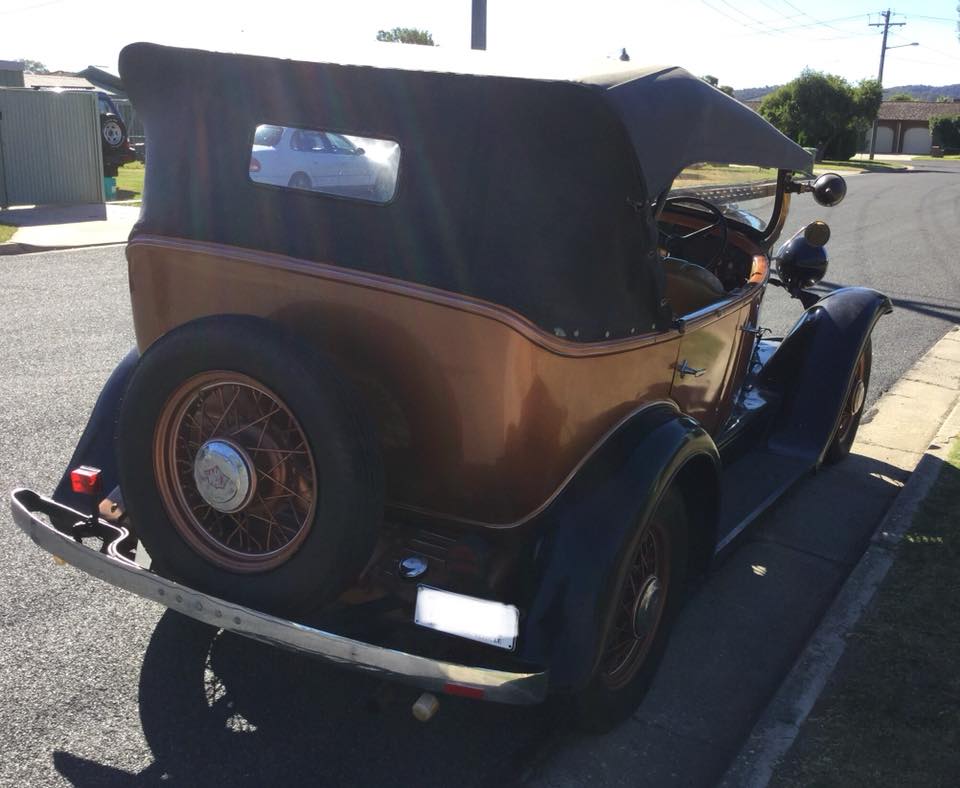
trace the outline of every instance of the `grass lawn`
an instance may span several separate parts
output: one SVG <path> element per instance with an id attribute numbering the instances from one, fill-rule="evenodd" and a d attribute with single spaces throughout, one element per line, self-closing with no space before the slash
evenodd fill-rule
<path id="1" fill-rule="evenodd" d="M 116 181 L 117 189 L 116 200 L 141 200 L 144 180 L 144 164 L 140 162 L 131 162 L 119 168 Z"/>
<path id="2" fill-rule="evenodd" d="M 673 189 L 688 188 L 699 186 L 710 186 L 776 180 L 778 170 L 750 166 L 706 164 L 698 164 L 686 168 L 678 175 L 673 184 Z"/>
<path id="3" fill-rule="evenodd" d="M 4 242 L 9 241 L 18 228 L 14 226 L 11 226 L 0 224 L 0 243 Z"/>
<path id="4" fill-rule="evenodd" d="M 935 157 L 927 155 L 914 156 L 911 160 L 931 160 L 935 161 L 942 160 L 960 160 L 960 154 L 951 154 L 938 157 Z"/>
<path id="5" fill-rule="evenodd" d="M 861 623 L 848 637 L 847 648 L 832 679 L 804 725 L 794 746 L 779 766 L 770 785 L 779 788 L 818 786 L 954 786 L 960 783 L 960 551 L 960 519 L 956 516 L 960 499 L 960 443 L 955 443 L 950 456 L 898 550 L 895 562 Z"/>
<path id="6" fill-rule="evenodd" d="M 731 165 L 701 164 L 687 167 L 674 180 L 672 189 L 706 187 L 753 182 L 776 181 L 777 170 L 751 166 Z M 827 160 L 816 164 L 814 170 L 815 176 L 828 172 L 890 172 L 904 169 L 904 164 L 900 162 L 862 161 L 837 161 Z"/>

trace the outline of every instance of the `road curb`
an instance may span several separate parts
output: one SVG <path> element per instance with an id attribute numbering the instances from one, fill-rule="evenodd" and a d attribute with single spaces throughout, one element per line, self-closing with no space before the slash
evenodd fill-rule
<path id="1" fill-rule="evenodd" d="M 26 253 L 31 250 L 16 242 L 8 241 L 9 242 L 0 243 L 0 256 L 12 256 Z"/>
<path id="2" fill-rule="evenodd" d="M 929 492 L 949 452 L 953 439 L 960 435 L 960 389 L 954 389 L 954 401 L 946 416 L 933 428 L 934 439 L 926 448 L 906 483 L 877 527 L 866 550 L 843 585 L 791 670 L 755 725 L 745 744 L 719 784 L 723 788 L 762 788 L 768 784 L 778 763 L 791 748 L 801 728 L 834 671 L 845 649 L 847 634 L 854 628 L 869 605 L 895 559 L 895 548 L 911 525 L 915 513 Z M 933 358 L 940 359 L 946 348 L 953 349 L 960 344 L 960 329 L 949 330 L 900 380 L 914 380 L 916 370 Z M 873 423 L 882 417 L 887 393 L 878 404 Z"/>
<path id="3" fill-rule="evenodd" d="M 0 244 L 0 257 L 42 253 L 48 252 L 67 251 L 81 249 L 101 248 L 108 247 L 126 245 L 127 241 L 119 242 L 100 243 L 90 244 L 79 244 L 63 246 L 40 246 L 10 241 Z"/>

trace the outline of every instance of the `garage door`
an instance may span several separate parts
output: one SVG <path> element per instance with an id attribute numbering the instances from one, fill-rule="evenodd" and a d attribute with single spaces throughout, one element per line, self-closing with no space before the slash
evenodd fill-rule
<path id="1" fill-rule="evenodd" d="M 875 149 L 875 153 L 888 154 L 893 152 L 893 138 L 894 134 L 892 128 L 885 126 L 878 126 L 876 140 Z"/>
<path id="2" fill-rule="evenodd" d="M 903 154 L 929 154 L 931 146 L 931 136 L 928 128 L 917 127 L 908 129 L 904 135 L 902 149 Z"/>

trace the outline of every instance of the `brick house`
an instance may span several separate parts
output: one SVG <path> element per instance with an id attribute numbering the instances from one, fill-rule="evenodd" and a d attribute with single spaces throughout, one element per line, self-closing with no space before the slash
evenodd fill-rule
<path id="1" fill-rule="evenodd" d="M 955 99 L 951 102 L 945 103 L 915 101 L 889 102 L 882 102 L 878 115 L 877 135 L 875 149 L 876 153 L 929 154 L 932 142 L 929 127 L 930 118 L 939 115 L 960 115 L 960 100 Z M 870 131 L 864 141 L 863 151 L 869 150 L 870 140 Z"/>

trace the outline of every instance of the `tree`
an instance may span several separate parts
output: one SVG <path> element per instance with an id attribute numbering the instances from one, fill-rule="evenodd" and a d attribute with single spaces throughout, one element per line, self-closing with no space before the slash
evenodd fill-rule
<path id="1" fill-rule="evenodd" d="M 785 134 L 804 146 L 817 148 L 816 161 L 822 160 L 825 154 L 835 158 L 847 159 L 855 153 L 858 143 L 877 116 L 882 99 L 882 90 L 877 80 L 866 80 L 851 86 L 843 77 L 805 69 L 801 76 L 765 97 L 759 108 L 760 114 Z"/>
<path id="2" fill-rule="evenodd" d="M 938 103 L 951 103 L 954 101 L 951 97 L 945 95 L 941 95 L 936 97 L 935 102 Z"/>
<path id="3" fill-rule="evenodd" d="M 914 97 L 908 93 L 903 92 L 892 95 L 888 100 L 890 101 L 897 102 L 910 102 L 915 101 Z"/>
<path id="4" fill-rule="evenodd" d="M 24 71 L 28 73 L 41 74 L 49 73 L 48 69 L 42 62 L 29 59 L 21 59 L 14 61 L 23 65 Z"/>
<path id="5" fill-rule="evenodd" d="M 377 41 L 386 42 L 393 42 L 431 46 L 435 46 L 431 33 L 427 31 L 414 28 L 404 28 L 396 27 L 389 31 L 383 30 L 378 31 L 376 38 Z"/>
<path id="6" fill-rule="evenodd" d="M 721 91 L 732 97 L 734 94 L 734 89 L 728 85 L 719 85 L 719 80 L 715 76 L 707 74 L 701 77 L 704 81 L 717 88 Z"/>
<path id="7" fill-rule="evenodd" d="M 931 117 L 929 124 L 933 144 L 937 144 L 946 149 L 960 149 L 960 115 L 940 115 Z"/>

